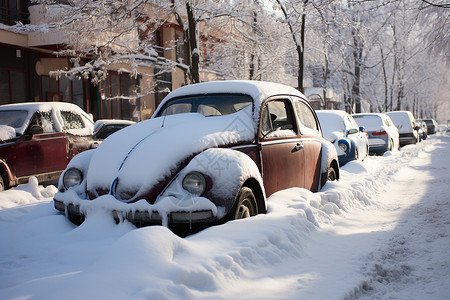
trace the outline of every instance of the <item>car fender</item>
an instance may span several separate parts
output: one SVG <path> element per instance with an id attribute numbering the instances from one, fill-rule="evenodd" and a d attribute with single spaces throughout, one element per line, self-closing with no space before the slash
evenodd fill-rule
<path id="1" fill-rule="evenodd" d="M 198 154 L 190 161 L 186 167 L 181 170 L 163 193 L 168 194 L 175 192 L 189 193 L 182 189 L 181 185 L 184 178 L 189 172 L 199 172 L 204 175 L 207 183 L 207 187 L 203 196 L 215 204 L 219 209 L 219 218 L 227 214 L 233 206 L 236 197 L 241 187 L 246 186 L 252 189 L 257 199 L 258 211 L 265 213 L 267 209 L 266 201 L 262 178 L 258 168 L 252 159 L 247 155 L 237 150 L 221 148 L 210 148 Z"/>
<path id="2" fill-rule="evenodd" d="M 319 189 L 320 190 L 326 182 L 327 181 L 328 171 L 330 167 L 334 167 L 336 171 L 336 175 L 338 180 L 340 177 L 339 164 L 338 155 L 336 149 L 336 148 L 332 143 L 325 139 L 322 140 L 321 159 L 321 179 L 320 181 L 321 185 Z"/>
<path id="3" fill-rule="evenodd" d="M 86 193 L 86 176 L 92 155 L 94 154 L 95 149 L 91 149 L 80 153 L 73 157 L 68 164 L 66 168 L 62 173 L 59 179 L 58 185 L 60 193 L 65 191 L 63 181 L 64 175 L 67 170 L 71 168 L 75 168 L 81 171 L 83 178 L 81 184 L 73 188 L 79 193 Z"/>
<path id="4" fill-rule="evenodd" d="M 2 176 L 5 186 L 5 188 L 15 185 L 15 177 L 12 173 L 7 163 L 2 159 L 0 159 L 0 176 Z"/>

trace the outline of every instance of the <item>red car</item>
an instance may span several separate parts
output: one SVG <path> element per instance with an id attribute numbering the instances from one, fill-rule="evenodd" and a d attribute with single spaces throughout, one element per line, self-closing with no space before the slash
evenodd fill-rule
<path id="1" fill-rule="evenodd" d="M 339 179 L 338 160 L 334 146 L 323 138 L 319 122 L 314 110 L 304 96 L 294 88 L 275 83 L 252 81 L 221 81 L 190 85 L 173 91 L 162 102 L 151 119 L 126 127 L 107 138 L 96 149 L 84 152 L 74 158 L 60 178 L 58 193 L 54 197 L 55 208 L 67 214 L 74 223 L 80 223 L 92 210 L 106 210 L 118 221 L 126 219 L 139 226 L 155 224 L 174 225 L 199 223 L 210 224 L 253 216 L 267 211 L 266 198 L 280 190 L 297 186 L 316 192 L 329 180 Z"/>
<path id="2" fill-rule="evenodd" d="M 47 103 L 28 103 L 0 105 L 0 191 L 16 185 L 28 182 L 29 177 L 36 176 L 40 184 L 57 180 L 71 159 L 77 154 L 90 148 L 93 143 L 93 119 L 79 107 L 73 104 L 57 102 Z"/>

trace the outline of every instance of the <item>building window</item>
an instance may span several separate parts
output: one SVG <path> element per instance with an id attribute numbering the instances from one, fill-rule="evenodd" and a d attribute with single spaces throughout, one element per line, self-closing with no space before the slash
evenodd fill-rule
<path id="1" fill-rule="evenodd" d="M 27 102 L 27 76 L 25 71 L 13 70 L 0 70 L 0 104 L 6 104 L 23 102 Z"/>
<path id="2" fill-rule="evenodd" d="M 154 68 L 155 80 L 156 84 L 155 89 L 155 105 L 156 107 L 160 104 L 163 99 L 172 89 L 172 76 L 171 71 L 158 68 Z"/>
<path id="3" fill-rule="evenodd" d="M 43 101 L 52 102 L 67 102 L 76 104 L 84 110 L 85 110 L 84 99 L 83 80 L 72 80 L 66 77 L 62 77 L 58 79 L 58 80 L 49 76 L 43 75 L 41 77 L 42 97 Z"/>
<path id="4" fill-rule="evenodd" d="M 184 43 L 183 32 L 179 30 L 176 30 L 175 33 L 176 52 L 176 61 L 180 63 L 183 63 L 184 61 Z"/>
<path id="5" fill-rule="evenodd" d="M 140 121 L 140 116 L 135 112 L 137 111 L 139 99 L 135 98 L 137 94 L 138 83 L 138 79 L 134 78 L 130 78 L 128 74 L 124 74 L 110 73 L 107 79 L 101 82 L 101 114 L 100 118 L 105 119 L 120 119 Z"/>
<path id="6" fill-rule="evenodd" d="M 18 21 L 24 24 L 29 24 L 29 17 L 28 8 L 30 4 L 28 0 L 0 0 L 0 22 L 9 25 L 14 25 Z"/>

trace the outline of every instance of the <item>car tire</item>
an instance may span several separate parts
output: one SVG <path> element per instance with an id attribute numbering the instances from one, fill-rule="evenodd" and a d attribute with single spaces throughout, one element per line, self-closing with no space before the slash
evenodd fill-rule
<path id="1" fill-rule="evenodd" d="M 242 187 L 239 192 L 235 202 L 228 216 L 228 221 L 246 218 L 253 216 L 255 216 L 258 212 L 256 201 L 256 199 L 253 192 L 250 188 L 246 187 Z"/>
<path id="2" fill-rule="evenodd" d="M 330 168 L 328 170 L 327 177 L 327 181 L 333 181 L 337 180 L 337 173 L 335 169 L 333 168 L 335 167 L 330 166 Z"/>

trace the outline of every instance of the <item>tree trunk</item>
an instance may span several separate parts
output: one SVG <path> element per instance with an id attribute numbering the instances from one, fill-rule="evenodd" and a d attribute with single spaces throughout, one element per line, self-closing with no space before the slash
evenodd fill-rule
<path id="1" fill-rule="evenodd" d="M 383 73 L 384 87 L 384 97 L 385 95 L 384 104 L 384 111 L 388 111 L 388 83 L 386 69 L 385 64 L 385 60 L 383 50 L 380 46 L 381 58 L 381 64 Z"/>
<path id="2" fill-rule="evenodd" d="M 188 30 L 189 48 L 189 52 L 191 56 L 190 67 L 190 76 L 193 83 L 200 83 L 199 67 L 200 55 L 198 47 L 197 36 L 196 31 L 197 27 L 197 23 L 194 17 L 193 11 L 189 1 L 185 1 L 186 6 L 188 21 Z"/>
<path id="3" fill-rule="evenodd" d="M 360 45 L 358 42 L 356 34 L 357 34 L 354 30 L 353 32 L 353 36 L 354 48 L 353 52 L 354 64 L 354 78 L 352 88 L 352 96 L 354 101 L 355 107 L 355 113 L 361 113 L 361 103 L 360 92 L 361 70 L 361 62 L 362 50 Z"/>

